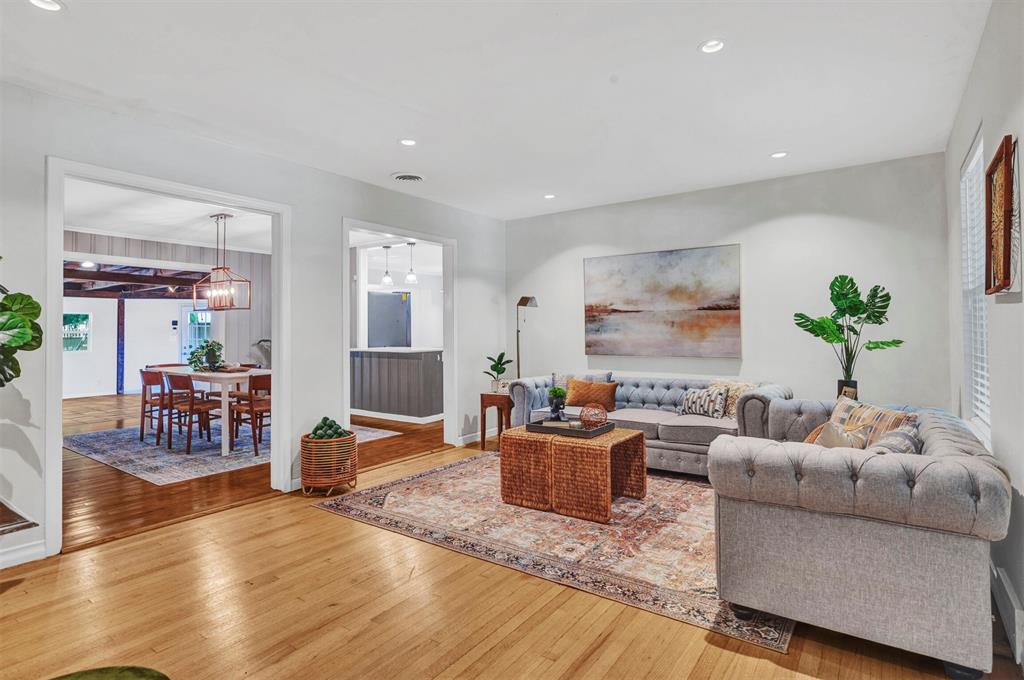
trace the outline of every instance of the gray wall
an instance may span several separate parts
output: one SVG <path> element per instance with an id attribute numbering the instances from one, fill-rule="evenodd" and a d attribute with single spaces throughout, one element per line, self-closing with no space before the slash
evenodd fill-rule
<path id="1" fill-rule="evenodd" d="M 986 162 L 991 159 L 996 144 L 1007 133 L 1021 139 L 1024 131 L 1024 3 L 998 1 L 993 4 L 975 63 L 948 141 L 945 169 L 947 195 L 950 304 L 951 368 L 952 401 L 959 408 L 963 377 L 962 340 L 962 318 L 960 301 L 961 241 L 959 179 L 961 167 L 979 128 L 983 139 Z M 1017 597 L 1024 597 L 1024 399 L 1024 307 L 1020 295 L 988 297 L 992 452 L 1010 469 L 1014 489 L 1009 537 L 993 547 L 993 562 L 1004 570 Z M 1024 634 L 1024 617 L 1018 609 L 1016 624 L 1019 645 Z M 1006 610 L 1001 610 L 1009 625 L 1014 624 Z"/>
<path id="2" fill-rule="evenodd" d="M 351 218 L 457 241 L 455 266 L 458 420 L 460 433 L 471 434 L 477 429 L 479 391 L 487 389 L 487 378 L 481 374 L 481 358 L 501 346 L 505 338 L 504 271 L 504 224 L 497 220 L 222 143 L 111 111 L 5 83 L 0 84 L 0 255 L 0 280 L 10 287 L 43 298 L 46 284 L 45 171 L 47 155 L 290 205 L 292 209 L 291 268 L 293 431 L 281 434 L 290 442 L 294 473 L 298 469 L 298 437 L 323 415 L 341 416 L 343 390 L 348 390 L 348 360 L 342 354 L 342 323 L 349 302 L 342 295 L 342 219 Z M 0 496 L 42 526 L 46 492 L 43 487 L 46 386 L 44 376 L 44 350 L 25 354 L 22 377 L 0 391 Z M 42 527 L 0 537 L 0 550 L 16 551 L 42 537 Z"/>
<path id="3" fill-rule="evenodd" d="M 868 336 L 903 338 L 905 348 L 863 354 L 856 373 L 864 398 L 874 401 L 905 402 L 944 407 L 949 405 L 947 286 L 943 157 L 938 154 L 518 220 L 507 223 L 507 305 L 512 306 L 521 295 L 536 295 L 540 307 L 527 310 L 523 336 L 524 375 L 597 368 L 646 373 L 719 374 L 789 383 L 802 398 L 834 398 L 836 379 L 842 376 L 831 348 L 794 327 L 791 316 L 797 311 L 820 315 L 829 311 L 828 284 L 836 273 L 852 274 L 864 290 L 875 283 L 887 286 L 893 297 L 889 324 Z M 584 257 L 734 243 L 741 244 L 742 360 L 589 356 L 584 354 L 583 267 Z M 507 346 L 514 347 L 514 326 L 510 325 Z"/>
<path id="4" fill-rule="evenodd" d="M 256 362 L 269 366 L 270 355 L 254 345 L 259 339 L 271 337 L 271 255 L 229 250 L 227 254 L 227 264 L 234 271 L 250 279 L 252 283 L 252 309 L 248 311 L 233 311 L 220 314 L 225 328 L 225 359 L 239 363 Z M 217 256 L 215 248 L 192 246 L 113 236 L 108 236 L 65 230 L 64 235 L 64 251 L 207 265 L 215 265 Z"/>

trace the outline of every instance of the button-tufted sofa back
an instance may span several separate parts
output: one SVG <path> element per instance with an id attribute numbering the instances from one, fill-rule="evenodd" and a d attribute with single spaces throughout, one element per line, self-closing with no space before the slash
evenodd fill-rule
<path id="1" fill-rule="evenodd" d="M 618 384 L 615 397 L 617 410 L 626 408 L 660 410 L 675 412 L 682 406 L 684 393 L 689 389 L 703 389 L 709 387 L 710 381 L 706 379 L 612 376 Z"/>

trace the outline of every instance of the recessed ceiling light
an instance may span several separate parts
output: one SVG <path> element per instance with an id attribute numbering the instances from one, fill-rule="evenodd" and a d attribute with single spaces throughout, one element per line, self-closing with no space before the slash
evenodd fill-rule
<path id="1" fill-rule="evenodd" d="M 779 151 L 771 154 L 770 157 L 774 159 L 778 159 L 785 158 L 788 154 L 788 152 L 784 151 Z"/>
<path id="2" fill-rule="evenodd" d="M 417 142 L 413 139 L 406 138 L 399 140 L 399 143 L 404 146 L 415 146 Z"/>
<path id="3" fill-rule="evenodd" d="M 556 196 L 553 194 L 547 194 L 543 196 L 546 199 L 554 199 Z"/>
<path id="4" fill-rule="evenodd" d="M 704 42 L 700 45 L 700 50 L 705 53 L 709 54 L 718 52 L 724 48 L 724 41 L 717 39 L 711 39 Z"/>
<path id="5" fill-rule="evenodd" d="M 30 0 L 31 4 L 43 10 L 56 12 L 64 9 L 64 5 L 57 0 Z"/>
<path id="6" fill-rule="evenodd" d="M 86 261 L 81 262 L 81 267 L 88 269 L 92 269 L 97 267 L 95 262 L 86 260 Z"/>

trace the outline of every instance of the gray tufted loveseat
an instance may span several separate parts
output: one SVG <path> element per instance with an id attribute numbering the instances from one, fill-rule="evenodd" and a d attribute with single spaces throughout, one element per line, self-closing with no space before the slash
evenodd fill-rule
<path id="1" fill-rule="evenodd" d="M 590 381 L 619 383 L 616 389 L 616 408 L 608 417 L 619 426 L 644 431 L 646 440 L 648 467 L 685 473 L 707 475 L 707 453 L 710 443 L 721 434 L 767 437 L 768 425 L 768 404 L 774 399 L 788 399 L 793 397 L 790 388 L 772 384 L 762 384 L 755 390 L 741 395 L 737 402 L 737 417 L 717 419 L 694 415 L 680 415 L 679 410 L 686 390 L 707 388 L 712 378 L 644 377 L 615 375 L 610 372 L 568 376 Z M 547 390 L 552 386 L 552 375 L 514 380 L 509 386 L 513 404 L 511 424 L 515 426 L 542 419 L 547 415 L 549 407 Z M 580 407 L 565 407 L 569 417 L 579 414 Z"/>
<path id="2" fill-rule="evenodd" d="M 770 402 L 768 420 L 769 440 L 734 437 L 718 437 L 709 450 L 709 474 L 716 496 L 718 594 L 744 616 L 760 610 L 941 659 L 952 677 L 975 677 L 992 666 L 989 558 L 990 542 L 1002 539 L 1007 533 L 1011 496 L 1008 474 L 959 419 L 940 410 L 901 408 L 918 413 L 922 454 L 886 454 L 877 449 L 826 448 L 802 442 L 809 432 L 828 418 L 835 402 L 792 400 Z"/>

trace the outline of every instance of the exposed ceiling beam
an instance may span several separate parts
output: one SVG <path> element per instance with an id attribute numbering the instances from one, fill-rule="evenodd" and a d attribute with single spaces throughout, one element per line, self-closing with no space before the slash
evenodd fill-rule
<path id="1" fill-rule="evenodd" d="M 192 294 L 191 289 L 172 292 L 165 289 L 161 291 L 157 290 L 144 292 L 103 290 L 77 290 L 65 289 L 63 297 L 84 298 L 127 299 L 171 299 L 192 300 Z"/>
<path id="2" fill-rule="evenodd" d="M 197 279 L 188 278 L 160 276 L 98 271 L 79 270 L 64 268 L 64 280 L 85 281 L 99 281 L 111 283 L 122 283 L 142 285 L 184 286 L 191 287 Z"/>

